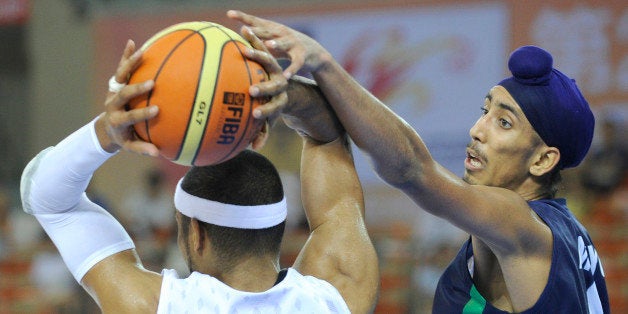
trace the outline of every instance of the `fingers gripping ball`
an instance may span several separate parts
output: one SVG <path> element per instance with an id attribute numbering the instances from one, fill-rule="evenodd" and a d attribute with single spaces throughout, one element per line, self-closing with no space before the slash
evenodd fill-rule
<path id="1" fill-rule="evenodd" d="M 242 52 L 251 45 L 237 33 L 221 25 L 209 22 L 187 22 L 171 26 L 161 31 L 149 39 L 142 47 L 144 51 L 141 64 L 130 77 L 130 84 L 153 79 L 156 85 L 149 94 L 133 99 L 129 104 L 129 109 L 143 108 L 153 104 L 159 106 L 161 112 L 154 118 L 134 125 L 137 135 L 143 140 L 155 144 L 159 149 L 162 156 L 179 164 L 200 166 L 213 164 L 228 160 L 247 147 L 261 129 L 263 122 L 253 119 L 252 110 L 261 104 L 260 100 L 249 97 L 248 89 L 251 85 L 268 79 L 268 75 L 260 65 L 246 58 Z"/>

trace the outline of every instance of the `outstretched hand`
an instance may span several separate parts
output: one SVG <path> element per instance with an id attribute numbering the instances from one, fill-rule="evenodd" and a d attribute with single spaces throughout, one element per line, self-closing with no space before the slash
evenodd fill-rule
<path id="1" fill-rule="evenodd" d="M 137 137 L 133 129 L 133 124 L 153 118 L 158 114 L 158 107 L 153 105 L 145 108 L 126 111 L 125 106 L 131 99 L 149 92 L 154 86 L 154 81 L 148 81 L 130 85 L 126 85 L 130 74 L 141 64 L 142 50 L 136 50 L 135 44 L 132 40 L 128 40 L 114 77 L 115 83 L 122 84 L 119 90 L 110 88 L 105 104 L 105 111 L 101 114 L 96 122 L 96 133 L 102 147 L 107 151 L 112 152 L 122 149 L 144 155 L 159 156 L 159 150 L 154 144 L 143 141 Z"/>
<path id="2" fill-rule="evenodd" d="M 331 58 L 330 54 L 317 42 L 313 39 L 304 34 L 279 23 L 264 19 L 236 10 L 229 10 L 226 15 L 230 18 L 238 21 L 249 27 L 253 34 L 260 38 L 264 45 L 272 55 L 278 58 L 286 58 L 291 61 L 290 65 L 283 71 L 283 75 L 287 78 L 291 77 L 299 71 L 308 72 L 315 72 L 322 67 L 325 62 Z"/>
<path id="3" fill-rule="evenodd" d="M 242 36 L 251 44 L 254 49 L 248 49 L 244 51 L 246 57 L 260 64 L 269 75 L 269 80 L 255 84 L 250 87 L 249 92 L 252 97 L 264 97 L 269 98 L 267 102 L 253 110 L 253 116 L 257 119 L 266 119 L 272 124 L 277 118 L 287 104 L 288 100 L 287 92 L 288 82 L 282 73 L 282 69 L 275 58 L 270 54 L 260 39 L 247 27 L 243 26 L 241 32 Z"/>
<path id="4" fill-rule="evenodd" d="M 315 71 L 322 67 L 322 63 L 332 60 L 327 51 L 317 42 L 305 35 L 278 23 L 263 19 L 238 11 L 230 10 L 226 15 L 245 24 L 242 28 L 241 33 L 251 44 L 254 49 L 247 52 L 247 56 L 263 65 L 271 77 L 270 81 L 252 86 L 250 92 L 252 96 L 260 94 L 269 95 L 276 93 L 279 88 L 288 90 L 289 99 L 282 98 L 282 103 L 271 103 L 259 107 L 260 116 L 275 118 L 280 112 L 285 123 L 300 134 L 321 142 L 331 142 L 345 132 L 332 109 L 314 81 L 294 74 L 298 71 Z M 282 74 L 281 68 L 273 56 L 278 58 L 287 57 L 291 59 L 291 63 Z"/>

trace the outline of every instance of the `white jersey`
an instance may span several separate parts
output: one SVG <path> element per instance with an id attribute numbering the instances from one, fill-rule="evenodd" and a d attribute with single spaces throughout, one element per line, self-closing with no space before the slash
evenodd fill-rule
<path id="1" fill-rule="evenodd" d="M 336 288 L 326 281 L 310 276 L 304 276 L 294 269 L 289 268 L 284 279 L 268 290 L 263 292 L 247 292 L 234 289 L 215 278 L 205 274 L 194 272 L 187 278 L 179 278 L 175 270 L 162 270 L 163 279 L 157 313 L 275 313 L 313 313 L 317 314 L 330 313 L 350 313 L 344 300 Z"/>

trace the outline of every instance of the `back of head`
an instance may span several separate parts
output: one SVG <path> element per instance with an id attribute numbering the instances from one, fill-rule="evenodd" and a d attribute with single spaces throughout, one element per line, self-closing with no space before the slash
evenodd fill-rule
<path id="1" fill-rule="evenodd" d="M 278 255 L 285 225 L 286 209 L 282 183 L 277 171 L 271 162 L 262 155 L 250 150 L 246 150 L 224 163 L 200 167 L 192 167 L 180 182 L 175 195 L 175 206 L 184 215 L 184 225 L 189 222 L 189 218 L 196 218 L 208 234 L 216 255 L 223 264 L 222 267 L 228 269 L 239 259 L 249 256 Z"/>
<path id="2" fill-rule="evenodd" d="M 512 77 L 503 80 L 498 84 L 505 88 L 519 105 L 534 129 L 548 146 L 557 147 L 561 155 L 557 169 L 569 168 L 577 166 L 585 156 L 589 149 L 592 141 L 595 121 L 588 103 L 581 93 L 575 81 L 553 67 L 553 59 L 550 53 L 538 47 L 532 46 L 524 46 L 517 49 L 511 54 L 508 64 Z"/>
<path id="3" fill-rule="evenodd" d="M 259 153 L 249 150 L 245 150 L 234 157 L 222 163 L 201 167 L 192 167 L 183 178 L 181 185 L 184 191 L 201 198 L 227 204 L 240 205 L 264 205 L 280 202 L 283 197 L 283 189 L 280 177 L 275 167 L 269 160 Z"/>

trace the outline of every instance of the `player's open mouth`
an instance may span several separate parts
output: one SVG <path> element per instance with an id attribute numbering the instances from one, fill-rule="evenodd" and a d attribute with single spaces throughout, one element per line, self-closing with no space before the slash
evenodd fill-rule
<path id="1" fill-rule="evenodd" d="M 476 170 L 482 168 L 482 162 L 478 156 L 477 153 L 467 148 L 467 152 L 465 162 L 465 167 L 469 170 Z"/>

